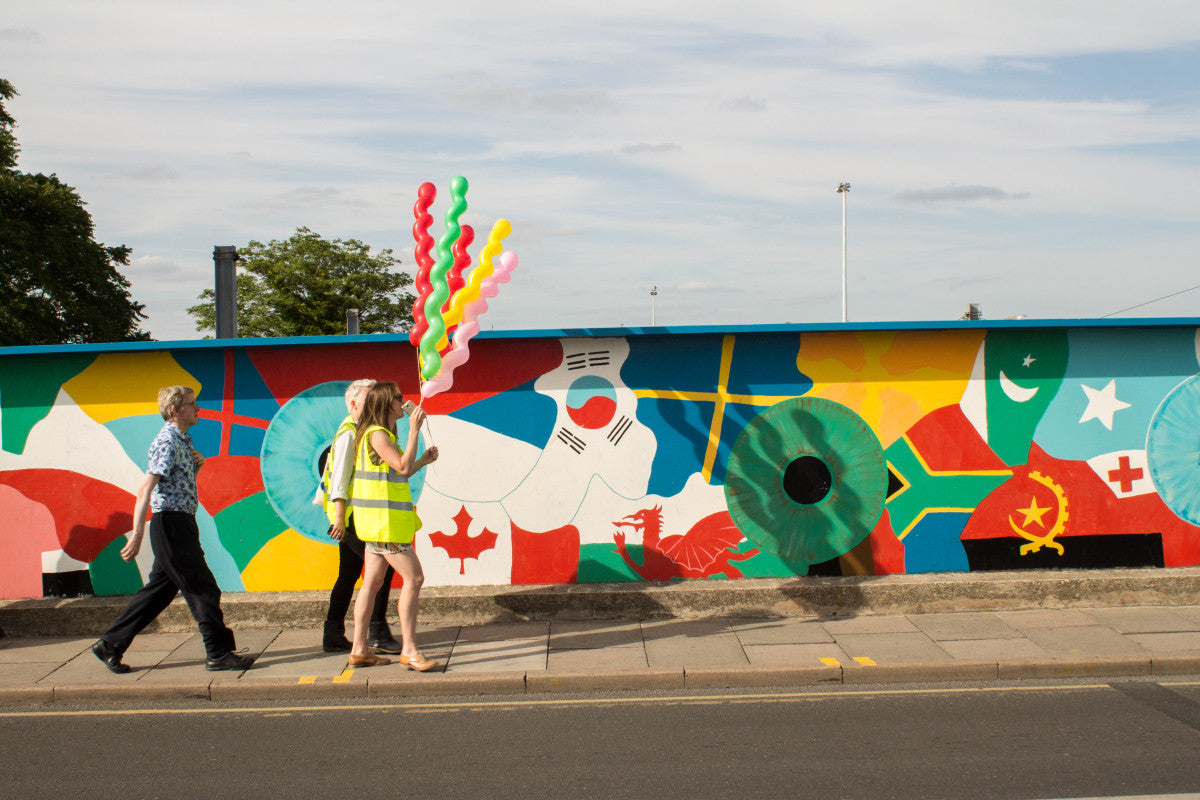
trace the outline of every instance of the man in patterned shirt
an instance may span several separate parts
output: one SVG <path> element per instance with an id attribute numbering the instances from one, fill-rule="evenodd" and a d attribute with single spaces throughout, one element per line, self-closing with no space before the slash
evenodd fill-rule
<path id="1" fill-rule="evenodd" d="M 255 659 L 236 652 L 234 634 L 225 624 L 220 604 L 220 589 L 205 560 L 194 515 L 198 506 L 195 474 L 204 464 L 204 456 L 194 448 L 186 431 L 200 420 L 193 390 L 185 385 L 160 388 L 158 396 L 159 410 L 166 423 L 149 448 L 147 473 L 137 493 L 133 517 L 134 528 L 120 554 L 125 561 L 132 561 L 139 552 L 145 531 L 147 505 L 153 513 L 150 522 L 150 538 L 155 559 L 146 585 L 134 595 L 114 624 L 92 647 L 93 652 L 113 673 L 122 674 L 131 671 L 121 658 L 135 636 L 151 623 L 181 591 L 204 639 L 207 670 L 246 670 Z"/>

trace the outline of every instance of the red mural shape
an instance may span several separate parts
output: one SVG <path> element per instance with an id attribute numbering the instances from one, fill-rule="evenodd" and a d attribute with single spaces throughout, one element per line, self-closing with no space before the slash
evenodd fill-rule
<path id="1" fill-rule="evenodd" d="M 1163 565 L 1169 567 L 1196 564 L 1200 558 L 1200 528 L 1187 523 L 1169 510 L 1156 493 L 1149 493 L 1122 498 L 1116 496 L 1086 462 L 1055 459 L 1033 444 L 1028 464 L 1014 469 L 1013 477 L 995 490 L 978 506 L 962 532 L 962 540 L 1019 537 L 1022 555 L 1043 551 L 1063 554 L 1072 537 L 1132 534 L 1157 534 L 1161 536 Z"/>
<path id="2" fill-rule="evenodd" d="M 577 583 L 580 552 L 580 536 L 577 527 L 570 525 L 543 532 L 531 532 L 511 523 L 512 549 L 512 562 L 510 582 L 515 585 L 556 584 Z"/>
<path id="3" fill-rule="evenodd" d="M 266 385 L 281 405 L 302 391 L 322 382 L 366 378 L 396 382 L 405 396 L 419 402 L 420 387 L 416 351 L 405 339 L 401 341 L 314 348 L 248 348 L 247 353 Z M 497 342 L 472 340 L 470 360 L 455 372 L 453 389 L 426 400 L 423 406 L 431 414 L 448 414 L 462 407 L 526 383 L 557 367 L 562 362 L 562 348 L 557 339 L 535 339 L 515 344 L 511 341 Z"/>
<path id="4" fill-rule="evenodd" d="M 251 456 L 211 456 L 206 459 L 204 466 L 196 475 L 198 495 L 201 504 L 208 513 L 214 516 L 228 506 L 241 500 L 264 490 L 259 459 Z"/>
<path id="5" fill-rule="evenodd" d="M 433 546 L 443 549 L 451 559 L 460 560 L 460 575 L 465 573 L 465 559 L 478 559 L 482 553 L 495 547 L 498 535 L 485 527 L 481 533 L 473 537 L 469 533 L 469 528 L 473 519 L 463 505 L 453 519 L 457 528 L 453 535 L 440 532 L 430 533 L 430 541 Z"/>
<path id="6" fill-rule="evenodd" d="M 991 449 L 963 413 L 960 405 L 955 404 L 934 410 L 914 424 L 905 435 L 930 469 L 936 472 L 969 472 L 1007 470 L 1007 466 Z"/>
<path id="7" fill-rule="evenodd" d="M 33 501 L 47 507 L 54 520 L 56 534 L 62 550 L 78 561 L 89 563 L 117 537 L 131 531 L 134 495 L 113 485 L 72 471 L 53 469 L 29 469 L 16 471 L 0 472 L 0 484 L 8 485 Z"/>
<path id="8" fill-rule="evenodd" d="M 869 539 L 874 566 L 874 575 L 906 574 L 903 542 L 897 537 L 892 527 L 888 510 L 884 509 L 879 521 L 869 535 Z"/>
<path id="9" fill-rule="evenodd" d="M 744 537 L 734 524 L 728 512 L 718 512 L 702 518 L 685 534 L 662 537 L 663 522 L 661 505 L 650 509 L 643 509 L 613 524 L 619 527 L 631 527 L 642 532 L 643 564 L 637 564 L 627 552 L 625 531 L 618 530 L 614 535 L 617 551 L 633 571 L 646 580 L 669 580 L 673 578 L 708 578 L 720 573 L 734 579 L 743 576 L 729 561 L 744 560 L 758 554 L 758 548 L 740 554 L 734 551 Z"/>

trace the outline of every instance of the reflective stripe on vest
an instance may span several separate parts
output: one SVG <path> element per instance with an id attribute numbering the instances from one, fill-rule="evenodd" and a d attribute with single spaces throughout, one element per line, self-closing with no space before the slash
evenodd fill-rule
<path id="1" fill-rule="evenodd" d="M 351 505 L 355 511 L 355 525 L 359 538 L 365 541 L 407 543 L 413 541 L 418 524 L 412 501 L 408 478 L 392 470 L 386 463 L 372 465 L 369 455 L 371 449 L 369 440 L 375 431 L 384 431 L 395 445 L 395 434 L 380 426 L 372 426 L 364 432 L 356 458 L 354 479 L 351 489 Z"/>
<path id="2" fill-rule="evenodd" d="M 323 501 L 322 506 L 331 525 L 336 521 L 336 508 L 329 496 L 332 466 L 335 458 L 335 451 L 334 447 L 341 436 L 348 431 L 351 435 L 350 446 L 353 447 L 353 436 L 355 432 L 355 426 L 352 418 L 348 415 L 340 424 L 335 435 L 325 462 L 321 483 Z M 346 520 L 348 525 L 352 511 L 347 497 Z"/>

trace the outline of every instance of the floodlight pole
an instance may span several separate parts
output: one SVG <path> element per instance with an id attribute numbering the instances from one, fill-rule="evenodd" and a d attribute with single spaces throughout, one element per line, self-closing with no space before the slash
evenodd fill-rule
<path id="1" fill-rule="evenodd" d="M 655 300 L 657 293 L 657 286 L 654 286 L 650 292 L 651 300 L 651 326 L 654 327 L 655 325 Z"/>
<path id="2" fill-rule="evenodd" d="M 843 212 L 842 239 L 842 322 L 848 321 L 847 308 L 847 240 L 846 209 L 846 199 L 851 186 L 849 183 L 841 182 L 837 188 L 837 193 L 842 195 Z"/>
<path id="3" fill-rule="evenodd" d="M 237 338 L 237 307 L 236 262 L 240 259 L 235 246 L 215 246 L 213 254 L 215 270 L 215 338 Z"/>

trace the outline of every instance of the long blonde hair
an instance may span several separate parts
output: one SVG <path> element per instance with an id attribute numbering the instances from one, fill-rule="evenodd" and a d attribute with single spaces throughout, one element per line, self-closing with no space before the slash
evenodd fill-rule
<path id="1" fill-rule="evenodd" d="M 395 433 L 394 425 L 389 419 L 392 400 L 399 392 L 398 384 L 391 382 L 377 382 L 367 392 L 362 403 L 362 411 L 358 422 L 354 445 L 356 458 L 366 430 L 374 426 L 380 426 Z M 372 447 L 371 454 L 372 463 L 378 466 L 381 461 Z"/>

